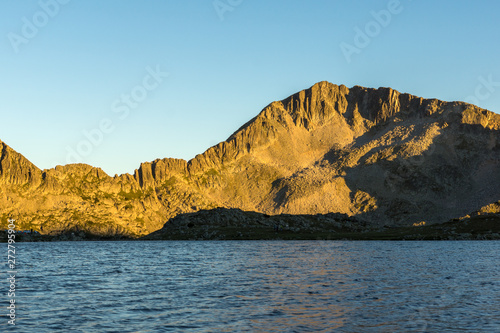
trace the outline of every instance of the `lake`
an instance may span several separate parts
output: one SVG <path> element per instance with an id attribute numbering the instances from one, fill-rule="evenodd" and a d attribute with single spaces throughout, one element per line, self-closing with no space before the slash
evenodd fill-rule
<path id="1" fill-rule="evenodd" d="M 39 332 L 386 332 L 500 332 L 500 241 L 415 241 L 411 242 L 355 241 L 102 241 L 83 242 L 16 243 L 16 327 L 8 325 L 5 306 L 1 318 L 0 331 Z M 7 306 L 8 285 L 5 281 L 2 293 Z"/>

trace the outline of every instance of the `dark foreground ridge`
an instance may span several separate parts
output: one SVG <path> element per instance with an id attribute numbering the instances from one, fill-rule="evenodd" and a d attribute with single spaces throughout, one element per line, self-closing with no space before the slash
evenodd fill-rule
<path id="1" fill-rule="evenodd" d="M 313 240 L 317 239 L 338 240 L 482 240 L 500 239 L 500 214 L 496 213 L 476 214 L 460 219 L 455 219 L 445 223 L 432 225 L 416 224 L 411 227 L 374 227 L 367 223 L 346 215 L 334 213 L 311 215 L 293 215 L 285 214 L 270 216 L 270 215 L 233 209 L 218 208 L 179 215 L 167 222 L 162 229 L 141 238 L 143 240 L 269 240 L 273 239 L 292 240 Z"/>

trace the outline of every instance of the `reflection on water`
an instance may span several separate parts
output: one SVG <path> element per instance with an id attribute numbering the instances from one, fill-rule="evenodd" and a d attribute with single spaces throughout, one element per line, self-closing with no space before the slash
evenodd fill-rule
<path id="1" fill-rule="evenodd" d="M 90 242 L 24 243 L 18 245 L 17 329 L 27 332 L 180 332 L 413 332 L 500 331 L 500 242 L 358 242 L 324 241 L 232 241 L 173 242 Z M 4 330 L 7 322 L 4 317 L 0 330 Z"/>

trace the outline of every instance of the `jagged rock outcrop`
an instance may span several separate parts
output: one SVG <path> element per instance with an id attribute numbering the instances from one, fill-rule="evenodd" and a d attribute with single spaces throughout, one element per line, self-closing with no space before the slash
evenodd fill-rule
<path id="1" fill-rule="evenodd" d="M 31 186 L 37 186 L 41 180 L 41 171 L 23 156 L 12 149 L 0 140 L 0 183 L 5 183 L 17 185 L 22 185 L 27 184 Z"/>
<path id="2" fill-rule="evenodd" d="M 180 159 L 167 158 L 165 159 L 158 159 L 152 162 L 146 162 L 141 164 L 138 170 L 135 171 L 134 177 L 141 187 L 145 187 L 149 186 L 154 187 L 169 179 L 172 176 L 176 174 L 184 175 L 187 174 L 187 161 Z"/>
<path id="3" fill-rule="evenodd" d="M 267 214 L 344 214 L 374 225 L 411 225 L 425 221 L 429 224 L 457 218 L 500 200 L 500 115 L 463 102 L 447 102 L 400 93 L 390 88 L 373 89 L 356 86 L 352 88 L 321 82 L 284 100 L 271 103 L 227 139 L 189 161 L 168 158 L 142 163 L 133 175 L 108 176 L 100 169 L 81 164 L 62 166 L 42 171 L 1 142 L 0 177 L 0 200 L 4 221 L 7 216 L 18 217 L 24 227 L 32 227 L 43 232 L 56 232 L 77 226 L 88 229 L 110 230 L 129 235 L 143 235 L 160 228 L 165 222 L 179 214 L 220 207 L 235 208 Z"/>

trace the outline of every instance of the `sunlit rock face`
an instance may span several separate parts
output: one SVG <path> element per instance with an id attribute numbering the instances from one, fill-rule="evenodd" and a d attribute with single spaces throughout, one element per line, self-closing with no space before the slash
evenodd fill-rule
<path id="1" fill-rule="evenodd" d="M 423 221 L 430 224 L 462 216 L 500 200 L 500 115 L 463 102 L 446 102 L 400 93 L 390 88 L 369 89 L 357 86 L 352 88 L 321 82 L 281 101 L 271 103 L 227 139 L 189 161 L 168 158 L 142 163 L 134 173 L 111 177 L 98 168 L 82 164 L 66 165 L 42 171 L 0 140 L 0 203 L 3 225 L 9 216 L 17 219 L 19 228 L 39 230 L 43 233 L 55 233 L 67 230 L 75 230 L 101 234 L 144 235 L 162 227 L 165 222 L 179 214 L 219 207 L 234 208 L 268 214 L 314 214 L 341 213 L 375 225 L 412 225 Z"/>

